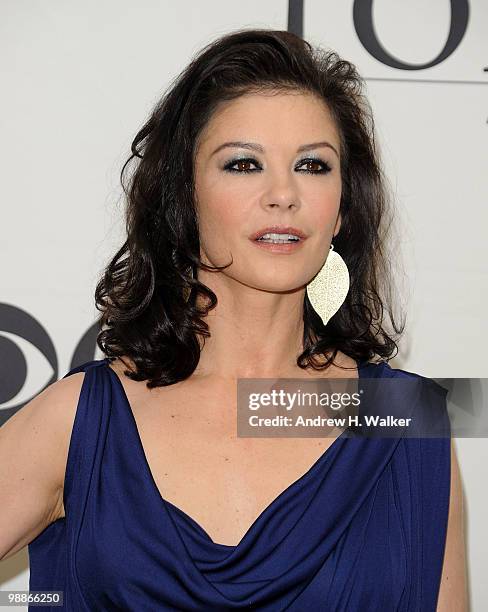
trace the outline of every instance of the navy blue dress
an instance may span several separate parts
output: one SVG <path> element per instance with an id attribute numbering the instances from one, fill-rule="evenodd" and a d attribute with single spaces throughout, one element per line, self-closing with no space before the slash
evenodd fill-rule
<path id="1" fill-rule="evenodd" d="M 65 480 L 64 499 L 66 516 L 53 522 L 29 544 L 30 590 L 64 590 L 64 609 L 75 612 L 120 611 L 150 612 L 171 610 L 215 612 L 227 610 L 361 612 L 435 612 L 440 582 L 447 526 L 450 485 L 450 436 L 439 438 L 354 438 L 343 432 L 300 478 L 287 487 L 257 518 L 236 547 L 215 543 L 195 520 L 162 497 L 151 474 L 128 399 L 121 381 L 105 359 L 90 361 L 66 373 L 85 372 L 70 442 Z M 391 367 L 386 362 L 358 364 L 360 378 L 420 376 Z M 446 411 L 445 393 L 439 392 L 437 409 Z"/>

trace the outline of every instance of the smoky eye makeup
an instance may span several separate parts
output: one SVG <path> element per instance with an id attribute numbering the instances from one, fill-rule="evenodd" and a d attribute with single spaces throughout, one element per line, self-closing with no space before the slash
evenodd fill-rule
<path id="1" fill-rule="evenodd" d="M 223 167 L 223 171 L 236 174 L 246 174 L 258 172 L 262 170 L 262 166 L 255 158 L 243 156 L 241 157 L 237 156 L 225 161 Z M 303 172 L 309 174 L 327 174 L 332 170 L 332 166 L 326 161 L 319 156 L 308 156 L 299 160 L 295 166 L 296 172 Z"/>

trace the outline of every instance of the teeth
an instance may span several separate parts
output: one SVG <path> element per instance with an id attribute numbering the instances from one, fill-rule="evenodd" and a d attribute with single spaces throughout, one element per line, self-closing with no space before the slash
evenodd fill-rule
<path id="1" fill-rule="evenodd" d="M 296 242 L 300 240 L 298 236 L 290 234 L 270 233 L 266 233 L 257 240 L 267 242 L 279 244 L 281 243 Z"/>

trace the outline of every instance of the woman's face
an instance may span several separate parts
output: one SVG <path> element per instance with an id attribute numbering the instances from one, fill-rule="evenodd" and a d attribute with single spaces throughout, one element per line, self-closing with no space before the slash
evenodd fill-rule
<path id="1" fill-rule="evenodd" d="M 232 265 L 220 273 L 230 280 L 261 290 L 275 292 L 295 290 L 304 286 L 313 278 L 326 260 L 333 237 L 340 229 L 339 209 L 341 197 L 340 146 L 339 135 L 331 115 L 323 102 L 309 94 L 296 93 L 276 94 L 250 94 L 221 104 L 201 134 L 195 158 L 195 180 L 196 204 L 199 222 L 201 256 L 204 263 L 221 266 L 233 260 Z M 295 227 L 307 236 L 285 253 L 271 246 L 262 247 L 251 237 L 258 231 L 273 225 Z"/>

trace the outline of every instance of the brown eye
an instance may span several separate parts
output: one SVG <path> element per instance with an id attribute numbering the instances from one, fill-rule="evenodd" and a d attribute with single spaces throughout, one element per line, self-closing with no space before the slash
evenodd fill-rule
<path id="1" fill-rule="evenodd" d="M 240 171 L 244 171 L 245 172 L 250 170 L 250 164 L 252 163 L 247 160 L 242 160 L 237 162 L 236 163 Z"/>
<path id="2" fill-rule="evenodd" d="M 308 170 L 312 172 L 316 172 L 321 170 L 321 166 L 315 161 L 309 161 L 307 162 Z"/>
<path id="3" fill-rule="evenodd" d="M 302 161 L 300 165 L 306 164 L 307 168 L 303 171 L 310 174 L 325 174 L 331 171 L 331 168 L 329 164 L 319 159 L 309 158 L 311 159 L 306 159 Z"/>
<path id="4" fill-rule="evenodd" d="M 250 168 L 253 164 L 255 166 L 257 165 L 255 160 L 251 158 L 244 158 L 240 159 L 236 159 L 232 160 L 225 165 L 224 168 L 225 171 L 237 173 L 250 173 L 258 171 Z"/>

